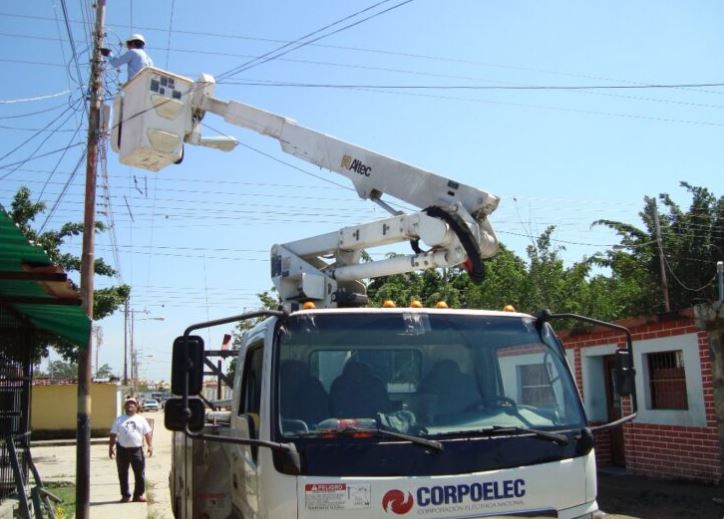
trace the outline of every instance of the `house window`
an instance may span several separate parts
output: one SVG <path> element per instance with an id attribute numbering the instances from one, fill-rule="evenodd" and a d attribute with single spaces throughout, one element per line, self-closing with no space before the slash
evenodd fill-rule
<path id="1" fill-rule="evenodd" d="M 520 404 L 542 407 L 556 406 L 555 398 L 547 372 L 544 364 L 518 365 L 521 395 L 520 398 Z"/>
<path id="2" fill-rule="evenodd" d="M 650 383 L 651 409 L 688 409 L 685 373 L 682 350 L 651 353 L 646 355 L 648 364 Z"/>

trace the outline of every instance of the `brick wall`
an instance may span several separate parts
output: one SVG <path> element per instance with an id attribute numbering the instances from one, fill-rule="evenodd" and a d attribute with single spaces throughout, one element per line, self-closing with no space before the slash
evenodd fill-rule
<path id="1" fill-rule="evenodd" d="M 703 394 L 688 394 L 689 399 L 703 399 L 706 418 L 706 426 L 697 427 L 643 423 L 639 420 L 626 424 L 623 429 L 626 469 L 632 473 L 655 477 L 670 478 L 680 478 L 718 484 L 722 478 L 722 455 L 719 444 L 712 379 L 712 370 L 707 333 L 696 328 L 690 315 L 685 314 L 672 319 L 642 318 L 620 322 L 632 332 L 634 352 L 636 349 L 636 341 L 648 340 L 696 333 L 698 340 L 698 353 L 703 381 Z M 573 334 L 561 333 L 565 348 L 574 350 L 574 373 L 579 389 L 583 389 L 581 350 L 588 347 L 615 344 L 623 348 L 625 344 L 622 335 L 597 328 L 586 332 Z M 597 461 L 600 467 L 611 464 L 611 433 L 603 432 L 596 436 L 596 447 Z M 624 412 L 630 412 L 631 406 L 629 399 L 624 399 Z M 641 377 L 641 366 L 637 366 L 637 377 Z M 644 405 L 644 399 L 639 395 L 639 405 Z"/>

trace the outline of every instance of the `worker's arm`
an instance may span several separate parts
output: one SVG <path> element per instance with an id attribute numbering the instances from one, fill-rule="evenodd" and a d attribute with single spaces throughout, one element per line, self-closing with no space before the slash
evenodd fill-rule
<path id="1" fill-rule="evenodd" d="M 108 57 L 108 62 L 112 67 L 118 68 L 123 65 L 129 63 L 133 55 L 131 52 L 126 52 L 120 56 L 116 57 L 112 55 L 112 50 Z"/>
<path id="2" fill-rule="evenodd" d="M 116 439 L 117 435 L 113 433 L 110 434 L 109 445 L 109 458 L 113 459 L 114 457 L 114 448 L 116 443 Z"/>
<path id="3" fill-rule="evenodd" d="M 147 452 L 149 457 L 151 457 L 153 453 L 152 438 L 152 434 L 151 432 L 144 434 L 148 448 Z"/>

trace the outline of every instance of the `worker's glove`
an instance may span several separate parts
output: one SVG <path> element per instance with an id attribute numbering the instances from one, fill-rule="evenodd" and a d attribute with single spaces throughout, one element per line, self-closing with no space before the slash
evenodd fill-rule
<path id="1" fill-rule="evenodd" d="M 101 54 L 105 57 L 107 57 L 111 54 L 111 50 L 107 48 L 101 48 L 100 50 Z"/>

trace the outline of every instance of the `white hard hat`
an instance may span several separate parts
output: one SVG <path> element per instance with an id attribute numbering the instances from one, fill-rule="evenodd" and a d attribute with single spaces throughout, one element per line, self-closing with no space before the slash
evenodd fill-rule
<path id="1" fill-rule="evenodd" d="M 145 44 L 146 43 L 143 35 L 139 33 L 135 33 L 128 37 L 126 41 L 127 43 L 133 41 L 139 41 Z"/>

